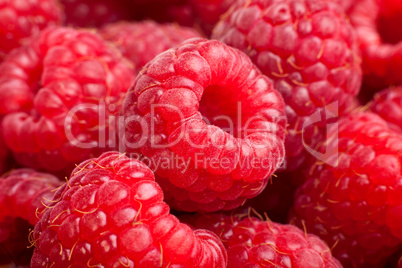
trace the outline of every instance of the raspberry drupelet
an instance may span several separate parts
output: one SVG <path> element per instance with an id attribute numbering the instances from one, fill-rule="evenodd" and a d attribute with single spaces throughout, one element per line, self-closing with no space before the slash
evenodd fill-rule
<path id="1" fill-rule="evenodd" d="M 126 92 L 134 80 L 134 74 L 131 63 L 124 59 L 116 48 L 110 46 L 97 35 L 89 31 L 60 27 L 54 27 L 45 30 L 28 44 L 12 51 L 0 66 L 0 114 L 5 115 L 2 124 L 3 136 L 7 145 L 12 151 L 17 161 L 24 166 L 40 170 L 69 173 L 74 168 L 74 164 L 95 155 L 99 155 L 115 146 L 114 115 L 119 113 L 122 101 Z"/>
<path id="2" fill-rule="evenodd" d="M 137 73 L 139 72 L 145 64 L 151 60 L 160 53 L 166 50 L 177 46 L 185 40 L 202 36 L 194 29 L 180 26 L 176 24 L 159 24 L 153 21 L 145 21 L 141 22 L 119 22 L 106 25 L 100 29 L 99 33 L 101 34 L 104 39 L 112 42 L 116 45 L 124 56 L 132 61 L 135 65 Z"/>
<path id="3" fill-rule="evenodd" d="M 206 211 L 229 210 L 239 206 L 248 198 L 254 197 L 264 189 L 268 179 L 284 160 L 284 141 L 286 120 L 283 100 L 278 91 L 274 89 L 271 80 L 262 74 L 245 54 L 220 42 L 202 39 L 190 39 L 176 48 L 160 54 L 145 66 L 135 82 L 133 89 L 128 92 L 122 110 L 125 117 L 124 126 L 121 137 L 123 149 L 133 157 L 140 156 L 156 171 L 156 179 L 163 189 L 168 203 L 178 210 L 191 211 Z"/>
<path id="4" fill-rule="evenodd" d="M 402 201 L 401 159 L 402 137 L 400 133 L 392 131 L 384 120 L 372 113 L 364 113 L 360 112 L 340 119 L 338 126 L 334 126 L 331 130 L 333 134 L 329 139 L 325 149 L 331 153 L 321 162 L 314 164 L 304 185 L 297 190 L 293 209 L 290 219 L 300 227 L 305 227 L 307 231 L 318 235 L 332 247 L 334 256 L 343 263 L 344 267 L 380 267 L 385 264 L 387 258 L 395 252 L 402 241 Z"/>
<path id="5" fill-rule="evenodd" d="M 28 41 L 29 37 L 36 35 L 43 29 L 49 26 L 60 25 L 63 17 L 61 7 L 57 0 L 31 0 L 27 1 L 13 0 L 2 0 L 0 3 L 0 63 L 11 50 L 20 46 Z"/>
<path id="6" fill-rule="evenodd" d="M 372 91 L 377 90 L 393 85 L 397 85 L 402 83 L 402 77 L 400 73 L 402 66 L 402 28 L 400 27 L 402 23 L 402 3 L 398 0 L 358 0 L 347 12 L 351 22 L 356 30 L 363 57 L 363 63 L 364 83 L 367 89 Z"/>
<path id="7" fill-rule="evenodd" d="M 98 158 L 88 160 L 78 165 L 67 182 L 56 192 L 51 206 L 44 210 L 41 220 L 36 224 L 33 234 L 35 249 L 31 264 L 32 268 L 54 265 L 56 267 L 90 267 L 95 265 L 102 267 L 198 267 L 207 268 L 211 267 L 225 268 L 227 263 L 226 251 L 217 236 L 208 230 L 193 230 L 185 224 L 179 222 L 177 218 L 170 214 L 168 205 L 163 202 L 163 192 L 155 181 L 152 171 L 142 163 L 117 152 L 109 152 L 103 154 Z"/>
<path id="8" fill-rule="evenodd" d="M 250 214 L 240 215 L 241 214 L 227 215 L 222 213 L 216 214 L 197 214 L 193 216 L 186 216 L 184 220 L 196 228 L 204 228 L 212 231 L 219 236 L 227 249 L 228 257 L 228 268 L 260 268 L 264 267 L 303 268 L 342 268 L 341 264 L 332 256 L 330 248 L 316 235 L 306 233 L 293 225 L 275 223 L 269 220 L 265 221 L 259 218 L 251 217 Z"/>
<path id="9" fill-rule="evenodd" d="M 353 97 L 358 94 L 362 80 L 361 63 L 355 32 L 341 8 L 336 4 L 330 1 L 306 0 L 239 0 L 233 5 L 213 30 L 212 37 L 241 50 L 247 54 L 262 72 L 274 81 L 274 86 L 282 95 L 286 104 L 286 112 L 288 119 L 288 134 L 286 140 L 286 167 L 288 171 L 296 170 L 305 166 L 311 156 L 304 147 L 308 147 L 314 150 L 325 136 L 325 125 L 335 120 L 337 116 L 345 112 L 353 101 Z M 322 117 L 314 125 L 310 120 L 315 115 Z M 328 114 L 326 110 L 327 105 L 333 105 L 337 107 Z"/>

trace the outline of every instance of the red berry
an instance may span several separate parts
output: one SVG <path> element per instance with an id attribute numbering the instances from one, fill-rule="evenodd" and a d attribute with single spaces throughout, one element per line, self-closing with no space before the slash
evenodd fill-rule
<path id="1" fill-rule="evenodd" d="M 291 225 L 285 225 L 252 217 L 245 217 L 241 215 L 228 216 L 224 214 L 197 214 L 193 219 L 187 218 L 194 227 L 208 229 L 219 235 L 227 248 L 228 256 L 228 268 L 232 268 L 245 267 L 249 268 L 276 267 L 285 267 L 310 268 L 314 267 L 331 268 L 342 267 L 340 263 L 331 255 L 331 251 L 325 243 L 318 237 L 312 234 L 305 233 L 296 227 Z"/>
<path id="2" fill-rule="evenodd" d="M 271 81 L 261 73 L 245 54 L 218 41 L 210 41 L 202 39 L 192 39 L 183 43 L 178 47 L 160 54 L 145 66 L 125 100 L 123 110 L 125 117 L 125 137 L 121 138 L 125 150 L 134 158 L 136 153 L 140 153 L 156 172 L 157 180 L 165 191 L 166 200 L 176 209 L 188 211 L 216 211 L 221 209 L 228 210 L 239 206 L 248 198 L 256 196 L 264 188 L 269 176 L 281 165 L 284 155 L 284 141 L 286 119 L 284 115 L 284 103 L 279 93 L 274 89 Z"/>
<path id="3" fill-rule="evenodd" d="M 153 21 L 145 21 L 143 22 L 120 22 L 104 26 L 100 31 L 103 38 L 114 43 L 125 57 L 129 59 L 135 64 L 137 72 L 139 72 L 145 64 L 151 60 L 160 53 L 166 50 L 177 46 L 184 41 L 190 38 L 199 37 L 201 36 L 195 29 L 180 26 L 176 24 L 159 24 Z"/>
<path id="4" fill-rule="evenodd" d="M 351 104 L 359 90 L 361 82 L 360 58 L 355 33 L 339 6 L 328 1 L 306 0 L 240 0 L 233 5 L 214 29 L 212 37 L 220 40 L 246 53 L 263 73 L 273 80 L 275 88 L 282 94 L 286 104 L 286 112 L 289 124 L 286 142 L 287 170 L 294 170 L 303 166 L 311 155 L 305 150 L 306 144 L 313 149 L 322 141 L 325 131 L 326 120 L 322 119 L 315 125 L 309 121 L 314 114 L 321 117 L 327 105 L 334 104 L 338 110 L 332 117 L 345 112 Z"/>
<path id="5" fill-rule="evenodd" d="M 397 131 L 402 132 L 402 86 L 397 87 L 385 89 L 375 95 L 370 107 L 371 111 L 375 112 L 385 120 L 393 130 Z"/>
<path id="6" fill-rule="evenodd" d="M 14 0 L 2 0 L 0 3 L 0 61 L 13 49 L 18 47 L 27 42 L 28 38 L 37 34 L 46 27 L 52 25 L 60 25 L 62 18 L 61 8 L 56 0 L 32 0 L 28 1 Z"/>
<path id="7" fill-rule="evenodd" d="M 318 235 L 333 248 L 333 254 L 347 267 L 377 267 L 396 251 L 397 247 L 402 241 L 402 185 L 400 159 L 402 158 L 402 135 L 391 130 L 381 118 L 371 113 L 358 113 L 341 119 L 338 126 L 334 125 L 330 132 L 339 137 L 331 136 L 323 150 L 330 152 L 324 162 L 317 162 L 312 168 L 310 174 L 305 183 L 296 193 L 293 215 L 296 222 L 299 226 L 306 226 L 307 231 Z"/>
<path id="8" fill-rule="evenodd" d="M 400 26 L 402 23 L 402 3 L 398 0 L 360 0 L 355 2 L 352 8 L 347 11 L 351 22 L 356 30 L 363 56 L 363 70 L 365 77 L 365 83 L 371 88 L 376 89 L 380 89 L 388 86 L 402 83 L 402 77 L 399 70 L 402 68 L 402 29 Z"/>
<path id="9" fill-rule="evenodd" d="M 62 184 L 59 179 L 52 175 L 35 171 L 30 169 L 17 169 L 0 177 L 0 218 L 5 217 L 9 217 L 20 218 L 28 221 L 31 225 L 35 225 L 42 212 L 46 205 L 51 205 L 48 200 L 51 200 L 53 196 L 53 190 Z"/>
<path id="10" fill-rule="evenodd" d="M 60 1 L 64 8 L 66 24 L 70 26 L 81 27 L 99 27 L 105 24 L 115 22 L 121 20 L 127 20 L 132 18 L 134 11 L 133 0 L 117 0 L 119 1 L 111 0 L 60 0 Z"/>
<path id="11" fill-rule="evenodd" d="M 131 85 L 134 77 L 131 65 L 114 49 L 98 36 L 86 30 L 78 30 L 67 28 L 51 28 L 45 30 L 28 44 L 13 51 L 0 66 L 0 114 L 6 114 L 3 120 L 3 137 L 8 147 L 12 150 L 17 161 L 25 166 L 48 171 L 55 171 L 66 170 L 70 172 L 74 164 L 93 155 L 97 155 L 115 146 L 114 121 L 114 114 L 119 113 L 122 100 L 127 90 Z"/>
<path id="12" fill-rule="evenodd" d="M 193 232 L 187 225 L 180 223 L 178 219 L 169 213 L 169 207 L 163 201 L 163 192 L 155 181 L 152 171 L 142 163 L 115 152 L 108 152 L 95 159 L 90 159 L 82 163 L 73 171 L 69 181 L 62 186 L 55 194 L 52 206 L 45 210 L 41 219 L 36 225 L 34 231 L 35 250 L 31 263 L 32 268 L 50 265 L 57 267 L 84 267 L 94 265 L 105 267 L 226 267 L 227 258 L 225 250 L 218 238 L 211 232 L 204 230 L 197 230 Z"/>

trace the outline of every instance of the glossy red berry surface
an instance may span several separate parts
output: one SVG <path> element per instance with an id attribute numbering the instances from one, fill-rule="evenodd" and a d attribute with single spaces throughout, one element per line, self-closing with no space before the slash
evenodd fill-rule
<path id="1" fill-rule="evenodd" d="M 125 57 L 129 59 L 135 64 L 137 72 L 139 72 L 147 62 L 151 61 L 155 56 L 164 51 L 177 46 L 184 41 L 188 39 L 202 36 L 194 29 L 180 26 L 176 24 L 159 24 L 153 21 L 146 21 L 142 22 L 120 22 L 104 26 L 100 31 L 103 38 L 114 43 Z"/>
<path id="2" fill-rule="evenodd" d="M 357 33 L 363 57 L 363 71 L 365 75 L 365 84 L 370 88 L 378 90 L 391 85 L 397 85 L 402 83 L 402 77 L 399 71 L 402 67 L 402 31 L 400 26 L 402 22 L 402 3 L 398 0 L 359 0 L 349 9 L 347 13 Z"/>
<path id="3" fill-rule="evenodd" d="M 62 9 L 57 0 L 31 0 L 27 1 L 23 0 L 2 0 L 0 3 L 0 61 L 13 49 L 18 47 L 27 42 L 28 42 L 29 37 L 36 35 L 43 29 L 48 26 L 61 24 L 62 20 Z"/>
<path id="4" fill-rule="evenodd" d="M 228 255 L 228 268 L 238 268 L 242 267 L 253 268 L 271 267 L 296 268 L 310 268 L 314 267 L 329 268 L 339 268 L 343 266 L 331 255 L 331 251 L 325 243 L 316 235 L 305 233 L 297 227 L 290 225 L 284 225 L 270 221 L 266 221 L 245 215 L 234 215 L 230 216 L 223 214 L 197 214 L 192 218 L 188 218 L 189 223 L 198 228 L 206 228 L 216 233 L 224 243 L 227 249 Z"/>
<path id="5" fill-rule="evenodd" d="M 213 37 L 245 52 L 262 72 L 274 81 L 274 87 L 281 92 L 286 104 L 286 112 L 288 119 L 288 134 L 286 142 L 287 170 L 294 170 L 303 166 L 310 155 L 305 149 L 305 143 L 313 150 L 325 135 L 324 125 L 328 123 L 322 118 L 316 125 L 310 122 L 311 117 L 315 114 L 319 115 L 325 112 L 325 106 L 332 104 L 338 109 L 333 116 L 344 113 L 348 108 L 359 91 L 361 82 L 361 62 L 354 30 L 346 18 L 344 13 L 338 5 L 329 1 L 305 0 L 282 0 L 276 1 L 250 0 L 240 0 L 233 5 L 213 30 Z"/>
<path id="6" fill-rule="evenodd" d="M 402 241 L 402 202 L 401 195 L 402 185 L 400 161 L 401 157 L 402 136 L 388 127 L 386 122 L 376 115 L 368 113 L 359 113 L 342 118 L 337 126 L 331 130 L 333 134 L 330 138 L 326 150 L 331 152 L 323 162 L 318 162 L 311 167 L 310 175 L 304 185 L 297 190 L 291 220 L 296 222 L 300 227 L 306 226 L 307 231 L 320 236 L 324 240 L 333 248 L 333 254 L 347 267 L 380 267 L 397 248 Z"/>
<path id="7" fill-rule="evenodd" d="M 50 174 L 37 172 L 31 169 L 16 169 L 0 177 L 0 217 L 9 217 L 20 218 L 28 221 L 31 225 L 35 225 L 46 205 L 50 205 L 48 201 L 52 199 L 54 190 L 61 185 L 61 183 L 58 178 Z"/>
<path id="8" fill-rule="evenodd" d="M 385 120 L 393 130 L 401 132 L 402 130 L 402 86 L 398 87 L 394 87 L 383 90 L 375 95 L 370 107 L 371 111 L 375 112 Z"/>
<path id="9" fill-rule="evenodd" d="M 160 54 L 146 65 L 126 97 L 123 108 L 125 119 L 124 126 L 123 149 L 133 157 L 140 157 L 155 170 L 158 182 L 164 190 L 166 200 L 176 209 L 188 211 L 216 211 L 222 209 L 227 210 L 240 206 L 246 198 L 254 197 L 264 189 L 269 176 L 279 167 L 284 157 L 284 141 L 286 118 L 284 114 L 284 103 L 278 91 L 274 89 L 271 80 L 262 74 L 245 54 L 218 41 L 210 41 L 203 39 L 192 39 L 183 43 L 178 47 Z"/>
<path id="10" fill-rule="evenodd" d="M 28 44 L 13 51 L 0 66 L 0 114 L 5 115 L 2 123 L 4 140 L 13 153 L 17 161 L 24 166 L 42 170 L 51 171 L 72 170 L 74 164 L 93 155 L 97 155 L 115 146 L 114 123 L 114 115 L 119 113 L 122 101 L 126 92 L 131 85 L 134 77 L 132 66 L 120 55 L 116 48 L 111 47 L 97 35 L 88 31 L 59 27 L 45 30 Z"/>
<path id="11" fill-rule="evenodd" d="M 218 238 L 211 232 L 204 230 L 198 230 L 194 231 L 170 214 L 168 205 L 163 202 L 163 192 L 155 181 L 152 171 L 142 163 L 115 152 L 103 153 L 99 158 L 90 159 L 80 164 L 73 172 L 69 180 L 56 192 L 51 206 L 45 210 L 40 221 L 36 224 L 33 235 L 35 243 L 35 249 L 31 264 L 32 268 L 53 265 L 57 267 L 84 267 L 88 266 L 117 267 L 213 267 L 222 268 L 226 267 L 227 258 L 225 250 Z"/>

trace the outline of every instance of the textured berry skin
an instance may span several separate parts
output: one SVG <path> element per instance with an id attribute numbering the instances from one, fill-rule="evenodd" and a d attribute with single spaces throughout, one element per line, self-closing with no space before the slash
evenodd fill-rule
<path id="1" fill-rule="evenodd" d="M 363 57 L 363 70 L 365 83 L 369 88 L 378 90 L 391 85 L 397 85 L 402 83 L 402 77 L 399 70 L 402 68 L 402 31 L 400 26 L 402 22 L 402 3 L 398 0 L 359 0 L 349 9 L 347 13 L 357 33 Z"/>
<path id="2" fill-rule="evenodd" d="M 267 267 L 306 268 L 319 267 L 326 268 L 330 268 L 342 267 L 340 263 L 331 255 L 331 251 L 325 243 L 320 238 L 315 235 L 305 233 L 297 227 L 290 225 L 284 225 L 270 221 L 266 221 L 245 215 L 234 215 L 230 216 L 222 214 L 208 214 L 204 215 L 200 214 L 195 215 L 193 219 L 189 219 L 190 224 L 198 228 L 206 228 L 216 233 L 222 240 L 227 248 L 228 256 L 228 268 L 238 268 L 242 267 L 253 268 Z"/>
<path id="3" fill-rule="evenodd" d="M 31 264 L 32 268 L 43 267 L 52 263 L 56 267 L 84 267 L 92 265 L 98 265 L 105 267 L 226 267 L 227 258 L 225 250 L 218 238 L 212 232 L 205 230 L 192 230 L 169 213 L 169 207 L 163 201 L 163 192 L 155 181 L 152 171 L 142 163 L 115 152 L 108 152 L 95 159 L 90 159 L 82 163 L 73 171 L 69 181 L 62 186 L 55 194 L 52 206 L 45 210 L 41 219 L 35 227 L 34 232 L 35 249 Z"/>
<path id="4" fill-rule="evenodd" d="M 115 48 L 111 47 L 97 35 L 88 31 L 61 27 L 46 29 L 36 38 L 27 45 L 13 51 L 0 66 L 0 114 L 6 115 L 2 121 L 4 139 L 8 147 L 12 150 L 17 161 L 24 166 L 54 172 L 64 170 L 71 172 L 75 164 L 93 155 L 99 155 L 104 151 L 115 147 L 114 121 L 114 114 L 119 113 L 122 101 L 127 90 L 131 85 L 134 79 L 132 65 L 127 62 Z"/>
<path id="5" fill-rule="evenodd" d="M 263 190 L 269 177 L 280 165 L 284 157 L 284 141 L 286 118 L 284 114 L 284 103 L 279 93 L 273 87 L 272 82 L 257 69 L 245 54 L 218 41 L 210 41 L 202 39 L 190 39 L 176 48 L 160 54 L 146 65 L 126 97 L 123 107 L 125 118 L 125 137 L 120 138 L 124 143 L 124 150 L 133 157 L 140 152 L 156 172 L 157 180 L 164 190 L 166 201 L 176 209 L 187 211 L 206 211 L 229 210 L 239 206 L 248 198 L 254 197 Z M 227 120 L 215 120 L 223 116 Z"/>
<path id="6" fill-rule="evenodd" d="M 358 93 L 361 83 L 361 66 L 355 32 L 339 6 L 329 1 L 305 0 L 240 0 L 233 5 L 214 29 L 212 37 L 241 50 L 247 54 L 262 72 L 274 81 L 274 86 L 282 95 L 286 104 L 286 112 L 288 119 L 288 133 L 286 141 L 287 170 L 294 170 L 303 166 L 310 155 L 305 149 L 304 142 L 314 149 L 323 138 L 325 123 L 304 125 L 313 113 L 323 114 L 324 107 L 335 102 L 338 109 L 338 115 L 344 113 L 350 105 L 354 96 Z"/>
<path id="7" fill-rule="evenodd" d="M 27 42 L 27 39 L 31 36 L 38 34 L 41 30 L 48 26 L 61 24 L 62 14 L 61 8 L 56 0 L 31 0 L 27 1 L 11 0 L 2 0 L 0 3 L 0 61 L 13 49 L 18 47 Z"/>
<path id="8" fill-rule="evenodd" d="M 326 148 L 330 153 L 325 163 L 317 162 L 310 171 L 310 176 L 302 187 L 296 192 L 295 201 L 291 218 L 299 226 L 305 226 L 308 232 L 318 235 L 332 247 L 334 256 L 340 260 L 345 267 L 381 267 L 389 256 L 395 252 L 398 244 L 402 243 L 402 202 L 401 198 L 402 185 L 400 161 L 401 157 L 402 137 L 399 133 L 392 131 L 382 119 L 373 113 L 358 113 L 342 118 L 339 122 L 339 130 L 331 129 L 331 133 L 338 133 L 339 139 L 331 136 Z M 339 147 L 339 156 L 335 151 Z"/>
<path id="9" fill-rule="evenodd" d="M 66 24 L 70 26 L 79 27 L 99 27 L 108 23 L 112 23 L 121 20 L 130 20 L 133 16 L 133 0 L 121 0 L 117 1 L 111 0 L 60 0 L 60 1 L 64 8 Z"/>
<path id="10" fill-rule="evenodd" d="M 29 264 L 32 253 L 32 249 L 27 249 L 29 245 L 28 238 L 29 230 L 37 221 L 46 205 L 51 204 L 46 200 L 51 200 L 53 196 L 52 190 L 61 185 L 61 182 L 54 176 L 28 169 L 17 169 L 0 177 L 0 242 L 2 246 L 0 250 L 0 263 L 15 263 L 18 267 Z"/>
<path id="11" fill-rule="evenodd" d="M 370 107 L 371 111 L 376 113 L 386 121 L 393 130 L 400 132 L 402 132 L 402 86 L 397 87 L 385 89 L 375 95 Z"/>
<path id="12" fill-rule="evenodd" d="M 153 21 L 145 21 L 143 22 L 120 22 L 104 26 L 100 31 L 103 38 L 114 43 L 125 57 L 129 59 L 135 64 L 137 73 L 139 72 L 145 64 L 151 60 L 160 53 L 166 50 L 177 46 L 184 41 L 190 38 L 201 37 L 199 33 L 194 29 L 180 26 L 176 24 L 159 24 Z"/>
<path id="13" fill-rule="evenodd" d="M 53 190 L 61 185 L 61 183 L 57 177 L 49 174 L 37 172 L 31 169 L 16 169 L 0 177 L 0 218 L 11 217 L 24 219 L 32 225 L 36 224 L 45 206 L 50 204 L 48 200 L 52 199 L 54 191 Z"/>

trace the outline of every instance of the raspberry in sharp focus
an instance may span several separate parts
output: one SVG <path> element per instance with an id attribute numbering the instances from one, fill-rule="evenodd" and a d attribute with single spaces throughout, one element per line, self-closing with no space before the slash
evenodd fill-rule
<path id="1" fill-rule="evenodd" d="M 314 150 L 325 135 L 325 125 L 331 123 L 332 119 L 327 122 L 330 118 L 318 120 L 317 124 L 312 124 L 310 119 L 319 117 L 325 112 L 327 106 L 334 104 L 338 110 L 331 117 L 344 113 L 348 108 L 359 91 L 361 83 L 361 62 L 354 30 L 337 4 L 328 1 L 310 0 L 240 0 L 233 5 L 214 29 L 212 37 L 220 40 L 246 53 L 263 73 L 273 80 L 275 88 L 280 91 L 285 101 L 288 120 L 288 132 L 286 143 L 287 170 L 295 170 L 306 164 L 311 156 L 305 149 L 306 145 Z"/>
<path id="2" fill-rule="evenodd" d="M 263 190 L 268 179 L 283 161 L 286 118 L 284 114 L 284 103 L 278 91 L 274 89 L 271 80 L 262 74 L 245 54 L 218 41 L 199 39 L 190 39 L 176 48 L 162 53 L 144 67 L 144 71 L 138 76 L 133 88 L 127 95 L 122 109 L 125 119 L 121 140 L 123 149 L 133 157 L 141 153 L 144 161 L 150 164 L 156 173 L 156 179 L 164 190 L 166 201 L 176 209 L 188 211 L 216 211 L 221 209 L 228 210 L 239 206 L 248 198 L 254 197 Z"/>
<path id="3" fill-rule="evenodd" d="M 132 65 L 122 57 L 116 48 L 110 46 L 97 35 L 85 30 L 77 30 L 70 28 L 57 27 L 46 29 L 28 44 L 12 51 L 0 66 L 0 114 L 5 115 L 2 123 L 3 127 L 3 137 L 8 147 L 12 150 L 17 161 L 27 167 L 54 172 L 65 170 L 70 173 L 74 164 L 115 147 L 114 115 L 119 113 L 122 101 L 126 92 L 134 80 Z"/>
<path id="4" fill-rule="evenodd" d="M 402 132 L 402 86 L 394 87 L 386 89 L 376 94 L 370 106 L 370 110 L 376 113 L 384 119 L 394 131 Z"/>
<path id="5" fill-rule="evenodd" d="M 356 30 L 361 49 L 363 56 L 363 63 L 364 83 L 368 90 L 377 90 L 392 85 L 396 85 L 402 83 L 402 77 L 400 73 L 402 66 L 402 3 L 398 0 L 359 0 L 349 9 L 347 13 L 353 26 Z"/>
<path id="6" fill-rule="evenodd" d="M 27 39 L 31 36 L 38 34 L 41 30 L 48 26 L 61 24 L 62 14 L 61 8 L 56 0 L 32 0 L 28 1 L 6 0 L 2 0 L 0 3 L 0 61 L 13 49 L 18 47 L 27 42 Z"/>
<path id="7" fill-rule="evenodd" d="M 311 167 L 310 174 L 305 183 L 296 193 L 293 211 L 290 219 L 296 221 L 298 226 L 305 226 L 308 232 L 318 235 L 332 247 L 334 256 L 340 260 L 345 267 L 381 267 L 389 256 L 393 254 L 402 240 L 402 184 L 400 163 L 402 156 L 402 134 L 393 131 L 388 127 L 386 122 L 376 115 L 368 112 L 355 114 L 339 119 L 339 126 L 334 125 L 330 132 L 334 135 L 329 138 L 327 146 L 322 148 L 331 153 Z"/>
<path id="8" fill-rule="evenodd" d="M 99 27 L 105 24 L 115 22 L 121 20 L 130 20 L 134 14 L 133 0 L 60 0 L 60 1 L 64 8 L 66 24 L 70 26 L 79 27 Z"/>
<path id="9" fill-rule="evenodd" d="M 105 25 L 99 32 L 103 38 L 114 43 L 125 57 L 129 59 L 135 64 L 137 73 L 139 72 L 145 64 L 151 60 L 160 53 L 166 50 L 177 46 L 185 40 L 196 37 L 200 37 L 200 35 L 195 29 L 180 26 L 175 24 L 159 24 L 153 21 L 146 21 L 142 22 L 119 22 L 112 24 Z"/>
<path id="10" fill-rule="evenodd" d="M 233 215 L 229 216 L 222 213 L 217 214 L 198 214 L 185 218 L 193 227 L 209 229 L 219 236 L 227 248 L 228 256 L 228 268 L 258 268 L 267 267 L 324 268 L 341 268 L 339 261 L 332 257 L 330 248 L 316 235 L 305 233 L 297 227 L 290 225 L 284 225 L 270 221 L 266 221 L 245 215 Z"/>
<path id="11" fill-rule="evenodd" d="M 205 230 L 192 231 L 189 227 L 170 214 L 168 205 L 163 202 L 163 192 L 155 181 L 152 171 L 142 163 L 115 152 L 103 153 L 98 159 L 90 159 L 82 163 L 73 171 L 69 180 L 55 193 L 53 205 L 45 210 L 41 219 L 36 225 L 34 231 L 35 250 L 31 263 L 32 268 L 41 267 L 50 264 L 56 267 L 84 267 L 94 265 L 105 267 L 206 267 L 226 268 L 227 259 L 226 252 L 220 240 L 212 232 Z"/>

